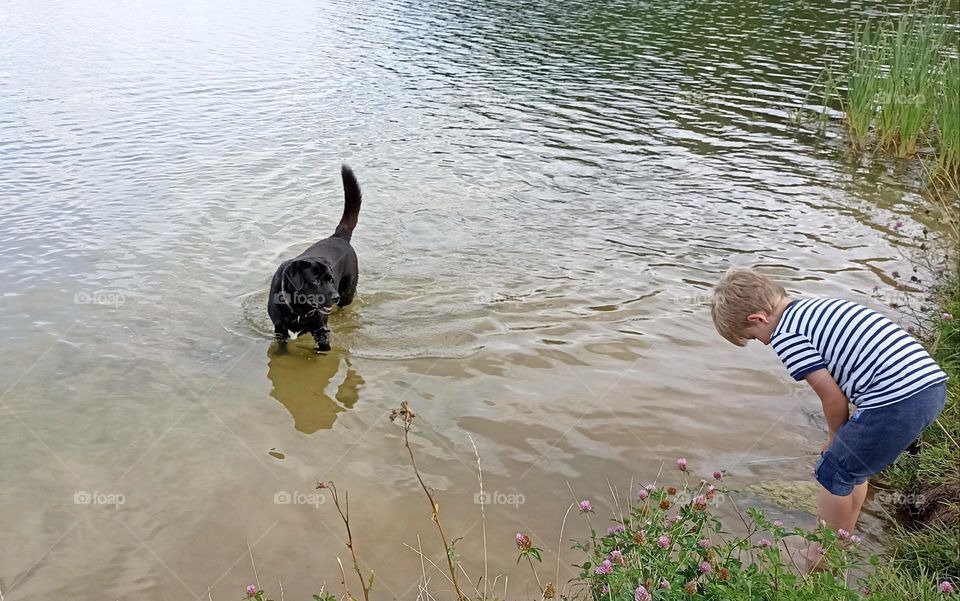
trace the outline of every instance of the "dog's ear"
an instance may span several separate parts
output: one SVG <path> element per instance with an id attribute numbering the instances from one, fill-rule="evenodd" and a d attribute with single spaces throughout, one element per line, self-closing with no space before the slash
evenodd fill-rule
<path id="1" fill-rule="evenodd" d="M 291 288 L 295 291 L 301 290 L 306 284 L 305 272 L 313 263 L 308 260 L 298 259 L 289 263 L 282 274 L 282 278 L 290 284 Z"/>

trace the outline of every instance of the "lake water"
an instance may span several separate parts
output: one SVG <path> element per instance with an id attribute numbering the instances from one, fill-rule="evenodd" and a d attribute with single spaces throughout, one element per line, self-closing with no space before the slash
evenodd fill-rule
<path id="1" fill-rule="evenodd" d="M 349 562 L 343 527 L 329 498 L 312 497 L 316 480 L 332 480 L 348 495 L 360 561 L 377 572 L 376 599 L 414 599 L 422 570 L 416 542 L 439 564 L 436 533 L 390 410 L 406 399 L 419 415 L 410 438 L 425 480 L 436 490 L 448 536 L 455 538 L 473 582 L 484 573 L 475 445 L 482 459 L 489 575 L 509 575 L 507 598 L 530 598 L 536 588 L 524 565 L 515 566 L 514 532 L 527 532 L 544 551 L 544 580 L 555 580 L 560 523 L 572 499 L 591 498 L 601 519 L 611 511 L 609 483 L 625 494 L 684 456 L 699 474 L 727 468 L 738 489 L 773 479 L 805 480 L 824 436 L 817 397 L 792 381 L 766 347 L 733 348 L 714 332 L 707 305 L 710 287 L 729 266 L 760 265 L 796 293 L 843 296 L 883 309 L 895 272 L 909 273 L 902 246 L 921 228 L 923 200 L 912 192 L 901 166 L 871 163 L 849 153 L 835 131 L 823 138 L 790 122 L 827 59 L 843 57 L 856 19 L 904 6 L 891 2 L 773 1 L 424 2 L 390 1 L 90 2 L 6 0 L 0 7 L 0 459 L 0 591 L 8 599 L 236 599 L 254 578 L 251 550 L 262 585 L 293 600 L 340 584 L 336 558 Z M 365 195 L 354 243 L 362 266 L 357 302 L 332 317 L 334 352 L 317 356 L 308 336 L 278 356 L 265 313 L 266 288 L 276 264 L 332 232 L 342 209 L 339 163 L 354 167 Z M 562 542 L 560 581 L 570 579 L 579 556 Z M 443 575 L 427 564 L 433 595 L 445 599 Z M 571 518 L 563 538 L 585 537 L 585 524 Z"/>

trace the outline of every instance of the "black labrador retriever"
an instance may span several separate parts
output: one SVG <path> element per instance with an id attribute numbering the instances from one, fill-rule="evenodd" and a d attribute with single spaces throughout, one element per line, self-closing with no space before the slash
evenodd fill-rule
<path id="1" fill-rule="evenodd" d="M 343 215 L 333 235 L 312 245 L 298 256 L 282 263 L 273 276 L 268 303 L 268 313 L 274 325 L 276 339 L 283 346 L 291 333 L 298 334 L 305 332 L 313 334 L 320 352 L 330 351 L 330 337 L 327 320 L 335 305 L 342 307 L 350 304 L 355 296 L 358 279 L 358 263 L 356 254 L 350 243 L 353 230 L 356 226 L 361 205 L 361 190 L 351 169 L 343 164 L 341 171 L 345 196 Z"/>

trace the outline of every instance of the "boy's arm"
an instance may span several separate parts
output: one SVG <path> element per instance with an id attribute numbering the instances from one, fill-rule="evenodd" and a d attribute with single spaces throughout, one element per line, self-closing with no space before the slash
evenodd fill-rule
<path id="1" fill-rule="evenodd" d="M 824 449 L 831 443 L 835 433 L 849 418 L 848 399 L 827 369 L 821 368 L 806 375 L 805 379 L 817 394 L 821 401 L 829 432 L 829 438 Z"/>

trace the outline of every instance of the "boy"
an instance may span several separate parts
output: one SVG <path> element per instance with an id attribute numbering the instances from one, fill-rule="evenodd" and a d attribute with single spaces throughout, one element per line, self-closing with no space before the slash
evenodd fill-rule
<path id="1" fill-rule="evenodd" d="M 813 472 L 822 486 L 818 499 L 818 517 L 833 529 L 853 532 L 866 495 L 868 478 L 893 462 L 939 414 L 946 403 L 946 375 L 916 340 L 885 316 L 853 302 L 823 298 L 790 299 L 782 286 L 752 270 L 729 270 L 715 287 L 712 314 L 717 331 L 725 338 L 739 347 L 754 339 L 772 347 L 795 380 L 805 380 L 819 396 L 830 433 Z M 813 548 L 808 556 L 808 570 L 818 569 L 819 548 Z M 858 407 L 851 417 L 848 410 L 848 402 Z"/>

